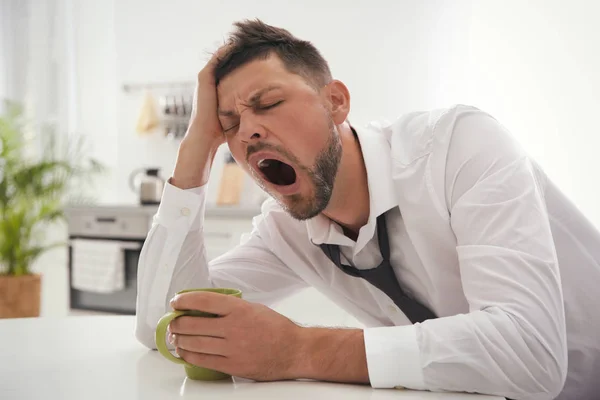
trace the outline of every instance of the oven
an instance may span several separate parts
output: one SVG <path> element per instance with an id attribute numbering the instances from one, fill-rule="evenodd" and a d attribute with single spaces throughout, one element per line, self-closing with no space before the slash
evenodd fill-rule
<path id="1" fill-rule="evenodd" d="M 136 310 L 137 284 L 137 271 L 141 250 L 150 227 L 152 217 L 156 209 L 152 207 L 88 207 L 70 208 L 67 213 L 69 244 L 68 248 L 69 302 L 71 310 L 83 310 L 119 314 L 134 315 Z M 96 246 L 101 254 L 104 248 L 114 249 L 118 245 L 118 253 L 108 262 L 98 261 L 95 266 L 95 276 L 99 283 L 106 280 L 106 276 L 118 269 L 120 282 L 119 287 L 108 290 L 97 290 L 91 288 L 94 282 L 82 288 L 80 283 L 74 284 L 83 267 L 81 265 L 81 245 L 84 241 L 88 249 Z"/>

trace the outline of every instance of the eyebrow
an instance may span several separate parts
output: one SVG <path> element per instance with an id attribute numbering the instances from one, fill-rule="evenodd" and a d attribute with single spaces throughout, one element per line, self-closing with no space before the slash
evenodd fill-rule
<path id="1" fill-rule="evenodd" d="M 260 100 L 263 95 L 269 92 L 281 88 L 277 85 L 270 85 L 258 91 L 250 97 L 249 102 L 248 100 L 249 105 L 253 106 L 257 104 Z M 237 115 L 236 111 L 228 110 L 223 110 L 219 108 L 217 113 L 221 116 L 228 117 L 233 117 Z"/>

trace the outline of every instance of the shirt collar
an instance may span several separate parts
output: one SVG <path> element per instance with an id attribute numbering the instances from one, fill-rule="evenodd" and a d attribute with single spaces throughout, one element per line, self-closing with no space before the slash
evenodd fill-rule
<path id="1" fill-rule="evenodd" d="M 354 249 L 356 255 L 369 241 L 374 236 L 377 217 L 392 208 L 398 205 L 394 190 L 391 167 L 390 143 L 387 137 L 380 130 L 373 127 L 354 128 L 358 136 L 366 169 L 370 203 L 370 214 L 366 225 L 361 228 Z M 325 243 L 341 245 L 354 245 L 353 241 L 344 235 L 342 227 L 321 214 L 311 219 L 306 221 L 309 239 L 313 244 L 318 245 Z"/>

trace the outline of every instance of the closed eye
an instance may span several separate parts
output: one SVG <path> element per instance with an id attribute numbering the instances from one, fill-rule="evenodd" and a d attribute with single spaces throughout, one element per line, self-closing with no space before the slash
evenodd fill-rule
<path id="1" fill-rule="evenodd" d="M 264 111 L 269 110 L 274 108 L 284 102 L 282 100 L 271 104 L 263 106 L 256 106 L 257 111 Z M 223 130 L 224 134 L 229 133 L 235 129 L 239 126 L 239 122 L 238 124 L 232 126 Z"/>
<path id="2" fill-rule="evenodd" d="M 262 106 L 257 107 L 261 110 L 268 110 L 273 108 L 277 106 L 283 102 L 284 101 L 278 101 L 274 103 L 269 105 L 263 106 Z"/>
<path id="3" fill-rule="evenodd" d="M 223 130 L 224 133 L 228 133 L 235 129 L 240 125 L 238 124 L 235 125 Z"/>

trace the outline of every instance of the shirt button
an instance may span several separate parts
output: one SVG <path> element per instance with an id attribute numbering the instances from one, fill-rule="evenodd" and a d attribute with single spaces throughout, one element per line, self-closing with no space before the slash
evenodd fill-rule
<path id="1" fill-rule="evenodd" d="M 181 209 L 181 215 L 186 216 L 188 216 L 190 213 L 190 209 L 186 207 L 185 207 Z"/>
<path id="2" fill-rule="evenodd" d="M 391 313 L 397 313 L 399 312 L 398 308 L 394 305 L 389 305 L 388 307 L 388 311 Z"/>

